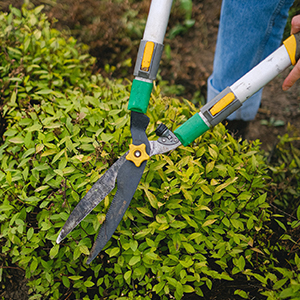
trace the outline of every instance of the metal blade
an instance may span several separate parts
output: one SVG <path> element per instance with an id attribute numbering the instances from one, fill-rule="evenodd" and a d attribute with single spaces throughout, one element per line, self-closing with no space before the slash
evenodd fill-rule
<path id="1" fill-rule="evenodd" d="M 88 258 L 87 263 L 88 264 L 93 260 L 104 247 L 115 231 L 127 209 L 136 190 L 144 171 L 147 161 L 143 162 L 140 167 L 136 167 L 134 163 L 130 161 L 125 161 L 121 168 L 119 170 L 117 178 L 117 191 L 109 209 L 104 222 L 101 227 L 98 235 Z M 150 145 L 146 135 L 145 131 L 149 123 L 149 118 L 143 114 L 135 112 L 131 112 L 131 132 L 134 145 L 139 145 L 143 143 L 146 145 L 146 152 L 150 154 Z"/>
<path id="2" fill-rule="evenodd" d="M 126 161 L 120 169 L 117 178 L 117 191 L 112 202 L 110 207 L 107 213 L 106 218 L 100 229 L 99 233 L 95 242 L 91 250 L 90 255 L 87 261 L 87 265 L 93 260 L 104 247 L 111 237 L 115 231 L 122 219 L 130 203 L 139 183 L 146 165 L 146 161 L 145 160 L 138 169 L 131 161 Z"/>
<path id="3" fill-rule="evenodd" d="M 112 191 L 115 186 L 115 182 L 120 168 L 124 163 L 126 159 L 127 152 L 114 163 L 101 177 L 92 187 L 84 197 L 77 205 L 72 212 L 64 225 L 56 241 L 58 244 L 80 223 L 100 202 Z"/>
<path id="4" fill-rule="evenodd" d="M 158 140 L 156 141 L 150 141 L 150 148 L 151 148 L 150 152 L 150 156 L 161 154 L 168 152 L 175 149 L 181 145 L 181 143 L 174 133 L 168 129 L 165 125 L 161 123 L 156 130 L 156 134 L 160 136 Z"/>

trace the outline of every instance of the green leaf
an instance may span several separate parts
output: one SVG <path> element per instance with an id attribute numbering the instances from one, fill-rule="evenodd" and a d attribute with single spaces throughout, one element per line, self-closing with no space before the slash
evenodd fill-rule
<path id="1" fill-rule="evenodd" d="M 89 255 L 90 253 L 90 252 L 87 246 L 85 245 L 80 245 L 79 248 L 81 253 L 86 254 L 84 255 Z"/>
<path id="2" fill-rule="evenodd" d="M 186 242 L 182 242 L 183 247 L 185 248 L 188 253 L 192 254 L 196 252 L 193 246 L 190 244 Z"/>
<path id="3" fill-rule="evenodd" d="M 131 258 L 128 263 L 131 267 L 132 266 L 138 263 L 141 259 L 141 257 L 139 256 L 135 256 L 131 257 Z"/>
<path id="4" fill-rule="evenodd" d="M 282 222 L 277 219 L 275 219 L 275 220 L 284 231 L 288 231 L 287 230 L 285 226 Z"/>
<path id="5" fill-rule="evenodd" d="M 16 144 L 23 144 L 24 142 L 24 138 L 19 136 L 9 139 L 9 142 Z"/>
<path id="6" fill-rule="evenodd" d="M 130 270 L 128 271 L 124 274 L 124 277 L 125 281 L 129 280 L 131 277 L 132 271 Z"/>
<path id="7" fill-rule="evenodd" d="M 242 222 L 238 219 L 231 218 L 230 221 L 232 224 L 236 229 L 243 229 L 244 227 Z"/>
<path id="8" fill-rule="evenodd" d="M 138 247 L 138 242 L 134 240 L 130 240 L 129 244 L 130 242 L 130 247 L 134 253 L 137 249 Z"/>
<path id="9" fill-rule="evenodd" d="M 300 259 L 297 253 L 295 255 L 295 260 L 294 258 L 295 262 L 295 263 L 297 267 L 299 271 L 300 269 Z"/>
<path id="10" fill-rule="evenodd" d="M 179 234 L 178 233 L 174 233 L 176 234 L 173 234 L 172 239 L 175 250 L 178 251 L 180 249 L 181 243 L 181 238 Z"/>
<path id="11" fill-rule="evenodd" d="M 58 253 L 59 249 L 59 245 L 57 244 L 53 246 L 50 250 L 50 258 L 53 259 Z"/>
<path id="12" fill-rule="evenodd" d="M 199 238 L 203 235 L 202 234 L 198 232 L 196 232 L 192 233 L 192 234 L 188 236 L 188 240 L 193 240 L 194 238 L 194 240 Z"/>
<path id="13" fill-rule="evenodd" d="M 297 219 L 300 220 L 300 204 L 297 209 Z"/>
<path id="14" fill-rule="evenodd" d="M 25 158 L 32 155 L 34 152 L 35 154 L 36 149 L 35 148 L 31 148 L 27 150 L 26 150 L 22 156 L 22 158 Z"/>
<path id="15" fill-rule="evenodd" d="M 240 271 L 243 271 L 245 267 L 245 260 L 243 256 L 240 256 L 237 262 L 237 265 Z"/>
<path id="16" fill-rule="evenodd" d="M 113 138 L 114 140 L 114 136 L 111 134 L 102 133 L 101 136 L 101 140 L 106 143 L 109 143 Z"/>
<path id="17" fill-rule="evenodd" d="M 289 287 L 285 289 L 280 293 L 279 298 L 282 299 L 286 299 L 290 297 L 293 297 L 295 293 L 292 287 Z"/>
<path id="18" fill-rule="evenodd" d="M 239 290 L 235 290 L 234 294 L 237 295 L 238 295 L 243 298 L 245 299 L 249 299 L 249 297 L 247 293 L 245 291 L 238 289 Z"/>
<path id="19" fill-rule="evenodd" d="M 146 258 L 150 260 L 158 261 L 162 259 L 155 253 L 153 252 L 148 252 L 143 256 Z"/>
<path id="20" fill-rule="evenodd" d="M 13 106 L 15 105 L 16 101 L 16 93 L 17 92 L 13 91 L 10 99 L 10 105 Z"/>
<path id="21" fill-rule="evenodd" d="M 139 239 L 143 238 L 149 234 L 150 234 L 152 229 L 150 228 L 146 228 L 144 229 L 143 229 L 135 234 L 135 238 L 138 239 Z"/>
<path id="22" fill-rule="evenodd" d="M 14 207 L 10 205 L 6 204 L 2 204 L 0 207 L 0 212 L 9 211 L 14 209 Z"/>
<path id="23" fill-rule="evenodd" d="M 219 192 L 223 189 L 227 187 L 233 183 L 239 178 L 237 177 L 233 177 L 235 178 L 231 178 L 227 180 L 226 181 L 226 182 L 222 184 L 217 186 L 215 190 L 215 193 L 217 193 Z"/>
<path id="24" fill-rule="evenodd" d="M 149 208 L 145 207 L 137 207 L 137 210 L 141 212 L 143 214 L 149 217 L 153 218 L 153 214 L 151 210 Z"/>
<path id="25" fill-rule="evenodd" d="M 157 284 L 153 287 L 153 291 L 155 291 L 158 295 L 159 293 L 164 287 L 166 283 L 166 282 L 163 281 Z"/>
<path id="26" fill-rule="evenodd" d="M 92 281 L 87 280 L 86 282 L 85 280 L 84 284 L 83 282 L 84 286 L 89 287 L 91 287 L 95 285 Z"/>
<path id="27" fill-rule="evenodd" d="M 34 233 L 34 229 L 31 227 L 30 227 L 27 232 L 27 240 L 29 241 L 32 237 Z"/>
<path id="28" fill-rule="evenodd" d="M 273 286 L 273 289 L 276 290 L 282 287 L 288 280 L 288 278 L 284 278 L 276 282 L 275 283 Z"/>
<path id="29" fill-rule="evenodd" d="M 30 266 L 30 270 L 32 274 L 36 269 L 38 266 L 38 262 L 36 258 L 33 258 L 32 262 Z"/>
<path id="30" fill-rule="evenodd" d="M 79 247 L 76 247 L 73 253 L 73 260 L 76 260 L 80 257 L 81 253 Z"/>
<path id="31" fill-rule="evenodd" d="M 206 166 L 206 174 L 207 174 L 211 171 L 212 171 L 215 165 L 215 161 L 213 161 L 209 162 Z"/>
<path id="32" fill-rule="evenodd" d="M 49 89 L 43 89 L 41 90 L 36 92 L 36 94 L 41 95 L 45 95 L 53 93 L 53 90 Z"/>
<path id="33" fill-rule="evenodd" d="M 267 284 L 267 278 L 266 278 L 259 274 L 255 273 L 251 274 L 259 281 L 265 285 Z"/>
<path id="34" fill-rule="evenodd" d="M 111 249 L 107 249 L 105 252 L 109 254 L 109 257 L 117 256 L 119 254 L 120 250 L 120 249 L 119 247 L 115 247 Z"/>
<path id="35" fill-rule="evenodd" d="M 256 200 L 258 204 L 259 205 L 265 202 L 266 201 L 267 193 L 265 193 L 262 195 Z"/>
<path id="36" fill-rule="evenodd" d="M 178 297 L 175 299 L 181 299 L 183 295 L 183 288 L 182 284 L 178 281 L 176 285 L 176 292 Z"/>
<path id="37" fill-rule="evenodd" d="M 62 276 L 62 281 L 65 287 L 69 288 L 70 286 L 70 282 L 68 277 L 64 276 Z"/>
<path id="38" fill-rule="evenodd" d="M 166 277 L 169 284 L 176 288 L 177 284 L 177 280 L 171 277 L 167 277 L 169 276 Z"/>
<path id="39" fill-rule="evenodd" d="M 216 151 L 210 147 L 208 147 L 209 153 L 214 160 L 216 160 L 218 156 L 218 155 L 217 151 Z"/>
<path id="40" fill-rule="evenodd" d="M 69 276 L 68 278 L 72 280 L 77 281 L 83 278 L 83 276 L 73 275 L 75 276 Z"/>
<path id="41" fill-rule="evenodd" d="M 208 195 L 212 195 L 212 191 L 210 189 L 207 185 L 201 185 L 200 187 L 202 191 Z"/>
<path id="42" fill-rule="evenodd" d="M 61 156 L 65 153 L 66 150 L 64 149 L 62 150 L 57 154 L 55 156 L 52 161 L 52 165 L 53 164 L 58 160 L 59 160 Z"/>
<path id="43" fill-rule="evenodd" d="M 206 280 L 206 284 L 209 289 L 211 290 L 212 286 L 212 281 L 211 280 L 207 278 Z"/>
<path id="44" fill-rule="evenodd" d="M 184 267 L 187 268 L 191 267 L 194 263 L 190 257 L 188 257 L 183 261 L 184 260 L 179 260 L 180 264 Z"/>
<path id="45" fill-rule="evenodd" d="M 156 245 L 154 241 L 148 238 L 146 238 L 146 242 L 149 247 L 156 248 Z"/>
<path id="46" fill-rule="evenodd" d="M 158 208 L 158 202 L 156 196 L 147 189 L 144 190 L 147 197 L 152 207 L 156 209 Z"/>
<path id="47" fill-rule="evenodd" d="M 50 166 L 49 165 L 45 163 L 46 164 L 41 164 L 34 168 L 32 169 L 38 171 L 42 171 L 50 169 Z"/>
<path id="48" fill-rule="evenodd" d="M 202 225 L 202 227 L 210 226 L 211 225 L 217 221 L 217 219 L 212 219 L 205 221 Z"/>
<path id="49" fill-rule="evenodd" d="M 40 131 L 42 127 L 40 124 L 35 124 L 31 126 L 26 128 L 26 131 L 31 132 L 36 131 Z"/>
<path id="50" fill-rule="evenodd" d="M 11 9 L 11 12 L 15 14 L 15 16 L 19 17 L 20 19 L 22 16 L 21 11 L 18 9 L 14 7 L 9 8 Z"/>
<path id="51" fill-rule="evenodd" d="M 183 292 L 186 293 L 193 293 L 195 291 L 193 287 L 189 285 L 183 285 Z"/>

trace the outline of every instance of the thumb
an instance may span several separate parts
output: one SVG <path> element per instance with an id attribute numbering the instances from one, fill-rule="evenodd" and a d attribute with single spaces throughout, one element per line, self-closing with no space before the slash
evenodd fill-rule
<path id="1" fill-rule="evenodd" d="M 300 15 L 296 15 L 298 16 L 294 16 L 292 19 L 291 24 L 291 34 L 294 34 L 300 31 Z"/>

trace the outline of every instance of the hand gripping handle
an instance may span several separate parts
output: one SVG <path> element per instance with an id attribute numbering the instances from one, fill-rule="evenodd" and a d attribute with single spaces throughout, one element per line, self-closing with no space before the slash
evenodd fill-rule
<path id="1" fill-rule="evenodd" d="M 241 106 L 245 101 L 278 75 L 291 65 L 294 65 L 300 57 L 300 33 L 291 36 L 284 41 L 282 46 L 280 47 L 232 85 L 224 90 L 201 108 L 200 112 L 191 117 L 191 118 L 178 128 L 177 128 L 174 133 L 184 146 L 189 144 L 209 129 L 222 121 Z"/>

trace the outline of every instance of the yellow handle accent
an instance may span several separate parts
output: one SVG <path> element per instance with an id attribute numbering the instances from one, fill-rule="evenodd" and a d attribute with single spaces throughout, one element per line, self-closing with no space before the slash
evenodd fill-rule
<path id="1" fill-rule="evenodd" d="M 151 64 L 152 57 L 154 50 L 154 46 L 155 46 L 154 42 L 152 42 L 148 41 L 145 46 L 144 51 L 144 52 L 141 64 L 141 70 L 146 71 L 148 72 Z"/>
<path id="2" fill-rule="evenodd" d="M 288 53 L 292 64 L 295 65 L 296 63 L 296 52 L 297 44 L 296 39 L 294 35 L 291 35 L 290 37 L 286 39 L 283 43 Z"/>
<path id="3" fill-rule="evenodd" d="M 143 161 L 147 160 L 151 157 L 147 154 L 146 149 L 146 145 L 144 144 L 136 145 L 130 144 L 129 147 L 129 152 L 126 157 L 126 159 L 133 162 L 136 166 L 137 167 L 139 167 Z"/>
<path id="4" fill-rule="evenodd" d="M 210 109 L 210 113 L 214 116 L 218 113 L 220 112 L 232 102 L 235 98 L 234 94 L 231 92 L 230 92 L 222 98 Z"/>

